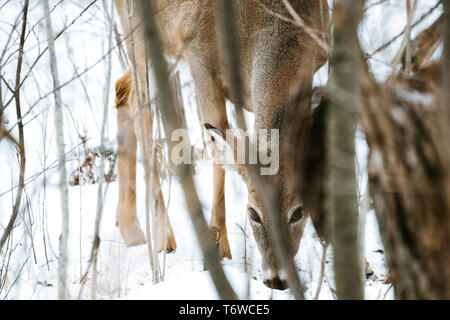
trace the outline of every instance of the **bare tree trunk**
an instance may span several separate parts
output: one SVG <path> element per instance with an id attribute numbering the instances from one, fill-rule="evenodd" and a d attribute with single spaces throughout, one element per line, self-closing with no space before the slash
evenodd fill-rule
<path id="1" fill-rule="evenodd" d="M 338 0 L 333 8 L 334 42 L 331 59 L 331 66 L 332 70 L 329 88 L 330 94 L 330 104 L 327 124 L 328 128 L 329 168 L 328 183 L 329 214 L 331 225 L 330 229 L 334 255 L 334 268 L 337 293 L 339 299 L 364 299 L 364 290 L 362 264 L 358 233 L 358 212 L 357 189 L 355 166 L 355 136 L 360 106 L 359 67 L 360 48 L 357 31 L 360 20 L 363 15 L 364 1 Z"/>
<path id="2" fill-rule="evenodd" d="M 443 115 L 442 119 L 443 123 L 442 125 L 444 130 L 447 129 L 444 136 L 445 140 L 444 143 L 448 146 L 450 142 L 450 130 L 448 130 L 450 127 L 450 5 L 449 1 L 442 1 L 444 8 L 444 12 L 442 17 L 443 23 L 441 23 L 442 27 L 436 31 L 440 34 L 444 41 L 444 45 L 443 56 L 441 59 L 442 63 L 441 73 L 442 77 L 441 94 L 441 108 Z M 450 166 L 450 152 L 447 152 L 447 165 Z M 448 183 L 450 189 L 450 180 Z"/>
<path id="3" fill-rule="evenodd" d="M 441 98 L 441 103 L 440 107 L 444 113 L 442 118 L 444 122 L 443 126 L 442 126 L 445 131 L 444 141 L 442 141 L 442 145 L 445 149 L 445 159 L 447 174 L 448 174 L 445 187 L 446 187 L 445 194 L 447 201 L 447 207 L 450 211 L 450 151 L 448 147 L 450 144 L 450 1 L 443 1 L 444 11 L 444 25 L 443 29 L 444 45 L 443 56 L 441 60 L 443 63 L 442 73 Z M 447 249 L 444 253 L 445 254 L 443 261 L 447 266 L 445 269 L 445 285 L 447 293 L 445 299 L 450 299 L 450 250 Z M 446 219 L 447 223 L 446 229 L 447 239 L 441 239 L 450 244 L 450 213 L 447 211 Z"/>
<path id="4" fill-rule="evenodd" d="M 177 174 L 180 179 L 187 205 L 202 252 L 205 258 L 205 262 L 208 268 L 217 291 L 221 299 L 235 299 L 236 296 L 224 273 L 218 257 L 218 252 L 216 246 L 204 217 L 199 199 L 196 190 L 190 165 L 185 164 L 177 166 Z M 165 131 L 169 146 L 169 156 L 173 147 L 170 138 L 173 131 L 181 126 L 175 107 L 175 102 L 168 78 L 168 72 L 167 63 L 163 55 L 161 42 L 155 19 L 154 10 L 151 2 L 144 0 L 141 1 L 143 11 L 147 43 L 155 74 L 156 82 L 160 98 L 160 105 Z"/>
<path id="5" fill-rule="evenodd" d="M 60 85 L 56 54 L 54 43 L 53 32 L 48 1 L 42 1 L 46 24 L 46 29 L 48 41 L 48 45 L 50 54 L 50 66 L 53 80 L 55 104 L 55 126 L 58 158 L 59 180 L 59 185 L 61 200 L 62 228 L 59 242 L 58 275 L 58 299 L 67 299 L 67 272 L 68 254 L 69 216 L 69 201 L 67 181 L 67 176 L 65 162 L 65 153 L 64 130 L 61 93 L 59 89 Z"/>

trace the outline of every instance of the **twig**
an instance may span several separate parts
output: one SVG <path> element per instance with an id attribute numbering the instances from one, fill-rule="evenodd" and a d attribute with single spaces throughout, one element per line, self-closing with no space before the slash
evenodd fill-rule
<path id="1" fill-rule="evenodd" d="M 406 56 L 404 68 L 408 72 L 410 67 L 411 61 L 411 51 L 410 46 L 411 38 L 410 40 L 412 25 L 411 27 L 411 22 L 416 5 L 416 0 L 414 3 L 413 8 L 411 8 L 410 0 L 406 0 L 407 6 L 407 23 L 405 29 L 405 35 L 402 43 L 400 49 L 397 53 L 392 63 L 392 71 L 390 76 L 386 83 L 389 84 L 395 77 L 397 67 L 400 63 L 404 51 Z"/>
<path id="2" fill-rule="evenodd" d="M 364 55 L 368 59 L 372 58 L 373 56 L 381 51 L 382 51 L 388 47 L 405 33 L 406 29 L 405 27 L 405 29 L 395 36 L 390 40 L 369 54 Z M 413 28 L 419 24 L 420 23 L 433 12 L 441 5 L 441 1 L 439 1 L 439 2 L 419 18 L 416 22 L 411 25 L 411 28 Z"/>
<path id="3" fill-rule="evenodd" d="M 45 172 L 59 167 L 58 165 L 54 165 L 57 163 L 57 159 L 50 164 L 50 165 L 46 167 L 41 171 L 25 179 L 25 185 L 29 184 L 30 183 L 43 174 L 45 174 Z M 19 187 L 19 185 L 14 185 L 16 186 L 13 186 L 9 189 L 1 193 L 0 196 L 1 197 L 9 193 L 15 189 Z M 78 146 L 75 146 L 64 155 L 65 158 L 74 150 L 80 146 L 80 144 L 76 145 Z M 70 161 L 70 159 L 65 159 L 65 162 Z"/>
<path id="4" fill-rule="evenodd" d="M 290 15 L 294 18 L 296 23 L 301 27 L 302 27 L 307 34 L 328 54 L 330 50 L 329 51 L 329 46 L 321 39 L 318 36 L 316 31 L 307 26 L 303 20 L 298 14 L 292 6 L 288 0 L 282 0 L 283 3 L 286 7 L 289 12 Z"/>
<path id="5" fill-rule="evenodd" d="M 20 95 L 20 81 L 23 61 L 23 57 L 25 38 L 29 4 L 29 0 L 26 0 L 23 11 L 23 19 L 19 50 L 18 62 L 17 66 L 15 88 L 14 96 L 16 103 L 16 113 L 18 121 L 19 139 L 20 172 L 19 181 L 19 186 L 11 217 L 7 226 L 0 240 L 0 253 L 4 245 L 10 234 L 16 220 L 20 207 L 22 195 L 25 185 L 25 173 L 26 161 L 25 150 L 24 133 L 22 119 Z"/>
<path id="6" fill-rule="evenodd" d="M 77 17 L 72 20 L 70 24 L 69 24 L 63 28 L 53 37 L 53 41 L 55 41 L 71 26 L 92 6 L 97 0 L 93 0 Z M 50 47 L 46 47 L 39 55 L 32 64 L 22 80 L 19 85 L 18 87 L 20 90 L 22 86 L 28 78 L 32 72 L 32 71 L 38 62 L 49 48 Z M 5 109 L 11 102 L 13 98 L 7 102 L 4 107 Z M 49 95 L 54 92 L 50 92 L 47 96 Z"/>
<path id="7" fill-rule="evenodd" d="M 326 256 L 327 251 L 329 244 L 330 243 L 326 242 L 323 245 L 322 249 L 323 249 L 322 253 L 321 268 L 318 285 L 313 299 L 317 301 L 320 293 L 324 278 L 325 274 Z"/>

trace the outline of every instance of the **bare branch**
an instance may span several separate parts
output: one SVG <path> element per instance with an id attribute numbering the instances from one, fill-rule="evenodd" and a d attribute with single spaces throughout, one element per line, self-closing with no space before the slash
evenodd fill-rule
<path id="1" fill-rule="evenodd" d="M 19 52 L 16 75 L 14 98 L 16 102 L 16 113 L 18 121 L 19 139 L 20 170 L 19 185 L 11 217 L 3 235 L 0 241 L 0 253 L 14 226 L 20 207 L 23 190 L 25 186 L 25 172 L 26 160 L 25 149 L 24 132 L 22 120 L 22 116 L 20 96 L 20 84 L 23 59 L 24 47 L 29 5 L 29 0 L 26 0 L 24 5 L 23 14 L 22 30 L 20 40 Z"/>

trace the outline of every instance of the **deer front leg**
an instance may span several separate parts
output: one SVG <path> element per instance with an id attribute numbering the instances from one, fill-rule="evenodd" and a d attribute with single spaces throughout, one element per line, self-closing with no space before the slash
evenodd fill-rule
<path id="1" fill-rule="evenodd" d="M 200 116 L 205 126 L 212 126 L 224 133 L 229 127 L 226 111 L 224 90 L 221 82 L 217 76 L 219 73 L 213 71 L 212 63 L 208 65 L 207 61 L 212 61 L 209 59 L 201 59 L 202 63 L 191 65 L 191 70 L 195 84 L 197 94 L 201 113 Z M 218 160 L 213 137 L 208 133 L 210 140 L 208 144 L 213 158 L 213 204 L 210 223 L 210 228 L 214 235 L 218 248 L 220 258 L 232 258 L 227 232 L 226 223 L 225 194 L 225 172 Z"/>
<path id="2" fill-rule="evenodd" d="M 227 233 L 226 222 L 225 195 L 225 171 L 220 164 L 213 164 L 213 207 L 211 217 L 210 226 L 211 230 L 214 234 L 216 242 L 218 246 L 219 252 L 219 257 L 222 258 L 226 257 L 227 258 L 232 259 Z"/>

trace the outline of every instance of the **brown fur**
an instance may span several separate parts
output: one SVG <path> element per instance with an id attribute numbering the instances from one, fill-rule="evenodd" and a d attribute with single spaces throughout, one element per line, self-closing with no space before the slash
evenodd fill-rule
<path id="1" fill-rule="evenodd" d="M 119 108 L 125 105 L 128 105 L 129 95 L 131 91 L 132 84 L 131 77 L 131 72 L 129 71 L 121 78 L 116 82 L 115 87 L 116 96 L 115 103 L 116 108 Z"/>
<path id="2" fill-rule="evenodd" d="M 306 92 L 305 103 L 309 106 L 313 75 L 327 60 L 327 53 L 301 28 L 275 15 L 281 15 L 293 21 L 281 0 L 234 0 L 240 55 L 243 93 L 245 108 L 255 113 L 254 130 L 276 128 L 283 130 L 283 123 L 275 120 L 285 118 L 286 106 L 298 91 Z M 230 86 L 227 82 L 221 43 L 216 14 L 216 0 L 153 0 L 165 52 L 169 56 L 180 58 L 189 64 L 197 93 L 202 121 L 224 133 L 229 127 L 224 100 L 229 97 Z M 128 82 L 133 79 L 130 94 L 129 112 L 131 117 L 138 111 L 135 88 L 147 88 L 146 59 L 143 30 L 140 26 L 140 13 L 139 0 L 133 3 L 130 22 L 122 0 L 115 1 L 125 35 L 134 30 L 134 50 L 130 37 L 127 41 L 129 56 L 134 51 L 136 58 L 137 84 L 132 76 L 127 76 Z M 224 185 L 225 173 L 214 157 L 213 176 L 213 207 L 210 226 L 218 235 L 220 257 L 232 258 L 226 230 Z M 280 157 L 280 172 L 275 180 L 280 182 L 282 214 L 286 224 L 290 214 L 302 204 L 295 178 L 293 162 L 287 154 Z M 326 41 L 328 29 L 328 9 L 326 0 L 290 0 L 291 5 L 310 28 L 322 32 L 319 37 Z M 259 224 L 251 222 L 258 247 L 263 257 L 263 269 L 268 275 L 265 280 L 269 286 L 277 286 L 280 282 L 278 271 L 273 269 L 271 248 L 266 231 L 265 212 L 259 212 L 262 216 Z M 135 206 L 132 202 L 130 211 L 125 207 L 118 206 L 119 225 L 123 235 L 135 227 L 126 221 L 136 219 Z M 249 190 L 249 207 L 258 211 L 261 207 L 260 195 L 256 193 L 253 182 L 249 180 L 244 170 L 239 169 Z M 290 227 L 293 248 L 297 251 L 306 220 L 302 218 L 300 222 Z M 145 89 L 138 93 L 143 105 L 149 105 Z M 140 139 L 140 144 L 152 145 L 148 134 Z M 121 89 L 123 84 L 119 83 L 118 103 L 122 103 Z M 145 121 L 145 132 L 151 132 L 150 122 Z M 216 142 L 211 140 L 210 147 L 215 155 Z M 131 8 L 131 0 L 126 0 L 127 5 Z M 168 237 L 171 242 L 173 234 L 169 232 Z M 136 133 L 140 126 L 136 123 Z M 135 239 L 129 239 L 133 244 Z M 125 165 L 123 173 L 127 170 Z M 119 169 L 119 182 L 121 177 Z"/>

